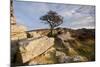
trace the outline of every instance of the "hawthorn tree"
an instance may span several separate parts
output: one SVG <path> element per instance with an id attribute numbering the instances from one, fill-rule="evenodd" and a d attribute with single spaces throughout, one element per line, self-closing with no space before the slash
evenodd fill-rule
<path id="1" fill-rule="evenodd" d="M 40 17 L 40 20 L 44 21 L 45 24 L 49 24 L 51 32 L 50 32 L 52 37 L 53 33 L 53 29 L 58 26 L 62 24 L 63 22 L 63 17 L 62 16 L 57 14 L 57 13 L 53 11 L 49 11 L 49 13 L 48 11 L 46 15 L 45 13 L 45 15 Z"/>

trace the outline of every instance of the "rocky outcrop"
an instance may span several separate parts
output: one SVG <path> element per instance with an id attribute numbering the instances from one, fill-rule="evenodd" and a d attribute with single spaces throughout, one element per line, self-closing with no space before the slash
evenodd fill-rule
<path id="1" fill-rule="evenodd" d="M 54 45 L 54 38 L 49 38 L 45 36 L 43 37 L 42 37 L 34 39 L 27 39 L 19 42 L 19 49 L 22 57 L 23 63 L 25 63 L 36 57 L 41 54 L 48 50 L 48 49 Z"/>
<path id="2" fill-rule="evenodd" d="M 88 61 L 95 60 L 95 48 L 94 50 L 95 44 L 94 46 L 95 42 L 95 34 L 94 30 L 91 29 L 91 30 L 84 29 L 74 30 L 63 28 L 65 29 L 61 28 L 58 28 L 54 30 L 54 32 L 55 36 L 53 38 L 47 37 L 47 36 L 50 31 L 49 29 L 42 29 L 31 31 L 27 31 L 27 28 L 25 26 L 17 24 L 16 21 L 16 17 L 14 15 L 13 6 L 12 1 L 14 0 L 11 0 L 11 19 L 10 17 L 11 21 L 11 61 L 12 65 L 31 65 L 42 64 L 46 64 L 63 63 L 68 63 L 73 62 Z"/>
<path id="3" fill-rule="evenodd" d="M 17 63 L 15 63 L 16 61 L 16 55 L 17 55 L 19 51 L 18 42 L 19 40 L 27 38 L 27 36 L 25 35 L 27 35 L 25 31 L 27 30 L 25 26 L 21 25 L 18 25 L 16 22 L 16 17 L 14 15 L 13 4 L 13 0 L 11 0 L 11 5 L 10 9 L 11 13 L 10 17 L 11 31 L 11 36 L 10 34 L 11 40 L 11 61 L 12 65 Z M 21 55 L 20 58 L 21 60 Z M 20 63 L 20 62 L 19 61 L 19 63 Z"/>
<path id="4" fill-rule="evenodd" d="M 19 51 L 18 43 L 20 41 L 18 40 L 25 39 L 27 38 L 26 34 L 27 35 L 25 32 L 26 28 L 24 26 L 13 24 L 15 25 L 11 25 L 11 60 L 12 64 L 16 62 L 16 61 L 15 59 L 17 54 Z"/>
<path id="5" fill-rule="evenodd" d="M 77 55 L 72 57 L 73 58 L 73 62 L 84 62 L 89 60 L 85 57 L 80 55 Z"/>
<path id="6" fill-rule="evenodd" d="M 18 25 L 16 22 L 16 17 L 14 15 L 13 4 L 13 0 L 11 0 L 11 8 L 10 9 L 11 13 L 10 17 L 11 29 L 11 40 L 15 40 L 22 39 L 26 38 L 26 34 L 25 31 L 27 30 L 25 26 L 21 25 Z"/>
<path id="7" fill-rule="evenodd" d="M 65 63 L 71 62 L 75 62 L 78 61 L 76 62 L 81 61 L 88 61 L 86 57 L 82 56 L 79 54 L 77 49 L 79 48 L 79 50 L 81 46 L 84 46 L 82 44 L 78 42 L 75 38 L 72 37 L 70 32 L 66 32 L 66 33 L 61 34 L 56 37 L 57 43 L 56 41 L 56 45 L 62 46 L 61 45 L 64 47 L 62 49 L 58 49 L 59 47 L 56 48 L 61 51 L 65 51 L 63 52 L 58 52 L 57 50 L 57 54 L 60 56 L 58 58 L 60 59 L 58 60 L 61 64 L 62 63 L 66 62 Z M 62 47 L 60 47 L 60 48 L 61 48 Z M 65 48 L 65 49 L 64 50 L 64 48 Z"/>
<path id="8" fill-rule="evenodd" d="M 73 49 L 72 44 L 76 45 L 74 44 L 76 43 L 70 43 L 70 41 L 74 42 L 75 40 L 76 39 L 72 38 L 70 32 L 66 32 L 68 33 L 61 34 L 57 36 L 57 40 L 60 40 L 58 42 L 58 46 L 59 44 L 62 45 L 63 45 L 65 49 L 67 49 L 68 52 L 72 54 L 77 55 L 77 52 Z M 60 43 L 61 43 L 62 44 L 60 44 Z"/>
<path id="9" fill-rule="evenodd" d="M 15 40 L 28 38 L 27 37 L 27 35 L 25 31 L 27 30 L 24 26 L 20 25 L 11 25 L 11 40 Z"/>
<path id="10" fill-rule="evenodd" d="M 56 51 L 56 56 L 58 60 L 58 63 L 67 63 L 72 61 L 72 58 L 71 57 L 66 55 L 67 54 L 61 51 Z"/>
<path id="11" fill-rule="evenodd" d="M 12 52 L 13 54 L 17 54 L 16 59 L 17 59 L 15 64 L 23 65 L 27 64 L 25 65 L 30 65 L 45 64 L 63 63 L 79 62 L 87 61 L 91 60 L 91 58 L 95 55 L 93 54 L 92 54 L 91 50 L 94 48 L 89 46 L 91 45 L 87 45 L 87 43 L 91 44 L 92 42 L 91 43 L 89 42 L 86 43 L 86 42 L 83 43 L 75 38 L 76 37 L 72 37 L 72 33 L 70 32 L 69 31 L 58 34 L 55 38 L 50 38 L 46 36 L 43 36 L 38 33 L 34 31 L 35 33 L 32 32 L 33 37 L 29 38 L 26 38 L 20 39 L 13 43 L 11 44 L 17 44 L 13 46 L 12 47 Z M 22 60 L 21 61 L 19 60 L 20 56 Z M 23 64 L 20 64 L 21 63 Z"/>
<path id="12" fill-rule="evenodd" d="M 57 63 L 57 60 L 55 55 L 56 53 L 55 52 L 56 50 L 53 46 L 50 48 L 42 54 L 38 56 L 29 62 L 28 65 L 32 65 L 45 64 L 52 64 Z"/>

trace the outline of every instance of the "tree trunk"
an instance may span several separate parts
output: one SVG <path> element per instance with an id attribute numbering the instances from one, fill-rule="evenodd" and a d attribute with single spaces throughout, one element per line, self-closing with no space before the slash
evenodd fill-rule
<path id="1" fill-rule="evenodd" d="M 51 28 L 51 36 L 53 36 L 53 28 Z"/>
<path id="2" fill-rule="evenodd" d="M 50 26 L 50 34 L 51 38 L 53 35 L 53 31 L 54 27 L 51 23 L 51 22 L 48 21 L 48 22 Z"/>
<path id="3" fill-rule="evenodd" d="M 54 27 L 51 27 L 50 36 L 53 36 L 53 31 Z"/>

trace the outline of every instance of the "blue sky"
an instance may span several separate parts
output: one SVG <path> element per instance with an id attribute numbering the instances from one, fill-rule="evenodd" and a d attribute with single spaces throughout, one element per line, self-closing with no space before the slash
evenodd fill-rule
<path id="1" fill-rule="evenodd" d="M 44 15 L 50 10 L 57 12 L 58 14 L 64 17 L 63 22 L 64 20 L 63 25 L 62 23 L 59 27 L 74 28 L 74 29 L 79 28 L 94 28 L 95 26 L 95 6 L 87 5 L 83 5 L 67 4 L 62 4 L 48 3 L 44 3 L 28 1 L 24 2 L 26 1 L 18 1 L 14 0 L 14 13 L 16 17 L 16 20 L 18 24 L 23 24 L 21 25 L 27 26 L 28 30 L 39 29 L 44 28 L 48 28 L 50 27 L 46 24 L 40 22 L 42 22 L 40 19 L 40 17 Z"/>

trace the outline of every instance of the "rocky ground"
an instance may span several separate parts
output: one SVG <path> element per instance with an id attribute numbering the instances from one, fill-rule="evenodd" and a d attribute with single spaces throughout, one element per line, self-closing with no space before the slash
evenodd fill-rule
<path id="1" fill-rule="evenodd" d="M 41 30 L 37 32 L 37 31 L 30 32 L 28 31 L 29 32 L 24 32 L 25 35 L 26 33 L 26 38 L 24 35 L 24 38 L 18 39 L 14 40 L 14 38 L 16 35 L 13 37 L 12 36 L 11 45 L 11 57 L 12 65 L 30 65 L 47 64 L 51 64 L 64 63 L 81 62 L 94 61 L 95 59 L 95 34 L 94 29 L 92 30 L 91 28 L 90 30 L 88 29 L 70 30 L 72 29 L 59 28 L 54 31 L 55 35 L 54 37 L 48 37 L 47 34 L 50 32 L 46 30 L 46 35 L 45 32 Z"/>

